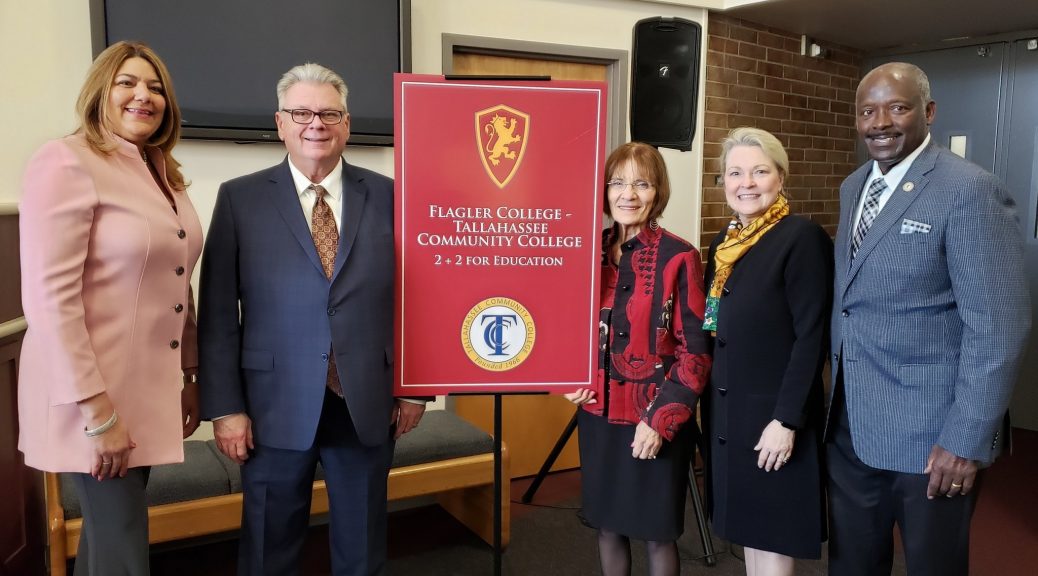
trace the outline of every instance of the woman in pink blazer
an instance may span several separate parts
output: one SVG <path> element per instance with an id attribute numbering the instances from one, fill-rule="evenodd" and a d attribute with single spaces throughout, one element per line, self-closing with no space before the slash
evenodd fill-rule
<path id="1" fill-rule="evenodd" d="M 29 326 L 22 346 L 19 383 L 19 446 L 29 466 L 47 471 L 72 473 L 85 518 L 75 574 L 135 575 L 148 573 L 147 511 L 144 495 L 150 466 L 183 461 L 183 439 L 197 428 L 196 340 L 193 302 L 189 282 L 203 242 L 199 221 L 185 191 L 186 183 L 171 152 L 179 138 L 180 118 L 167 68 L 151 49 L 141 44 L 121 42 L 106 49 L 93 63 L 76 105 L 81 127 L 72 135 L 46 144 L 28 162 L 20 211 L 23 310 Z"/>

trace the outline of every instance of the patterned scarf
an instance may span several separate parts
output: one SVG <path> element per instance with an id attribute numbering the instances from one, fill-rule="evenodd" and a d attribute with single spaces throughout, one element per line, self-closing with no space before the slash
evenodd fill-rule
<path id="1" fill-rule="evenodd" d="M 788 202 L 784 196 L 780 194 L 772 205 L 760 216 L 755 219 L 748 225 L 742 226 L 737 215 L 733 216 L 726 233 L 726 238 L 717 248 L 714 255 L 714 276 L 706 300 L 703 329 L 716 332 L 719 301 L 724 286 L 731 274 L 734 266 L 759 240 L 765 233 L 773 227 L 790 212 Z"/>

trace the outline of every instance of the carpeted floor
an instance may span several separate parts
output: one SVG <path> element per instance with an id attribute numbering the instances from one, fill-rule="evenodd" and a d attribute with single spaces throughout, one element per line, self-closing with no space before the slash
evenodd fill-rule
<path id="1" fill-rule="evenodd" d="M 1038 572 L 1038 493 L 1034 488 L 1038 473 L 1038 431 L 1015 430 L 1015 454 L 1004 457 L 986 473 L 973 524 L 970 574 L 974 576 L 1030 576 Z M 599 574 L 595 531 L 583 526 L 578 518 L 580 471 L 551 474 L 538 491 L 532 506 L 518 503 L 530 480 L 512 482 L 512 540 L 501 562 L 504 576 L 574 576 Z M 493 574 L 491 549 L 437 506 L 424 506 L 390 514 L 389 555 L 389 575 L 480 576 Z M 229 576 L 235 573 L 236 541 L 232 539 L 175 549 L 155 550 L 152 575 L 159 576 L 197 575 L 202 576 Z M 716 566 L 708 567 L 702 557 L 703 552 L 690 504 L 686 513 L 686 532 L 679 542 L 683 575 L 738 576 L 745 574 L 740 552 L 715 538 Z M 306 545 L 304 575 L 330 575 L 326 526 L 312 527 Z M 825 559 L 817 561 L 797 561 L 797 576 L 818 576 L 826 574 Z M 642 547 L 634 545 L 634 576 L 647 574 Z M 906 574 L 900 554 L 895 559 L 894 576 Z"/>
<path id="2" fill-rule="evenodd" d="M 595 531 L 582 525 L 577 516 L 580 474 L 574 471 L 554 474 L 547 479 L 538 492 L 532 505 L 519 504 L 518 500 L 529 484 L 528 479 L 514 482 L 512 488 L 512 542 L 503 557 L 502 574 L 509 576 L 550 575 L 568 576 L 599 574 Z M 424 576 L 492 575 L 492 556 L 490 550 L 442 511 L 429 507 L 395 514 L 391 534 L 391 574 L 420 574 Z M 716 563 L 712 568 L 707 566 L 690 502 L 686 508 L 686 532 L 679 541 L 679 551 L 682 561 L 682 574 L 699 574 L 715 576 L 733 576 L 745 574 L 740 551 L 717 539 L 713 540 Z M 401 520 L 412 525 L 436 525 L 437 539 L 443 539 L 450 530 L 449 540 L 432 546 L 408 546 L 408 537 L 416 535 L 412 530 L 399 525 Z M 643 545 L 635 541 L 632 546 L 634 576 L 647 574 Z M 825 575 L 824 561 L 798 563 L 796 574 L 806 576 Z"/>

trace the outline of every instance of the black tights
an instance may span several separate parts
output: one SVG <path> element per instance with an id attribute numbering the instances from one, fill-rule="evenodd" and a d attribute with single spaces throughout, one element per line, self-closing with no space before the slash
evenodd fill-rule
<path id="1" fill-rule="evenodd" d="M 631 560 L 630 539 L 625 536 L 605 530 L 599 530 L 599 546 L 600 560 L 603 576 L 629 576 L 631 572 Z M 680 569 L 679 557 L 675 541 L 646 541 L 646 548 L 650 576 L 678 576 Z"/>

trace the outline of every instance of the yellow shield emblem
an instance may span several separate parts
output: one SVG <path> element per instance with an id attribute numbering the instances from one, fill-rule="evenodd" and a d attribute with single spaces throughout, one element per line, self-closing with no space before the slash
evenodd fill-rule
<path id="1" fill-rule="evenodd" d="M 508 106 L 502 104 L 476 112 L 475 117 L 477 143 L 479 147 L 479 155 L 487 173 L 499 188 L 503 188 L 515 175 L 522 160 L 528 139 L 530 119 L 529 115 Z"/>

